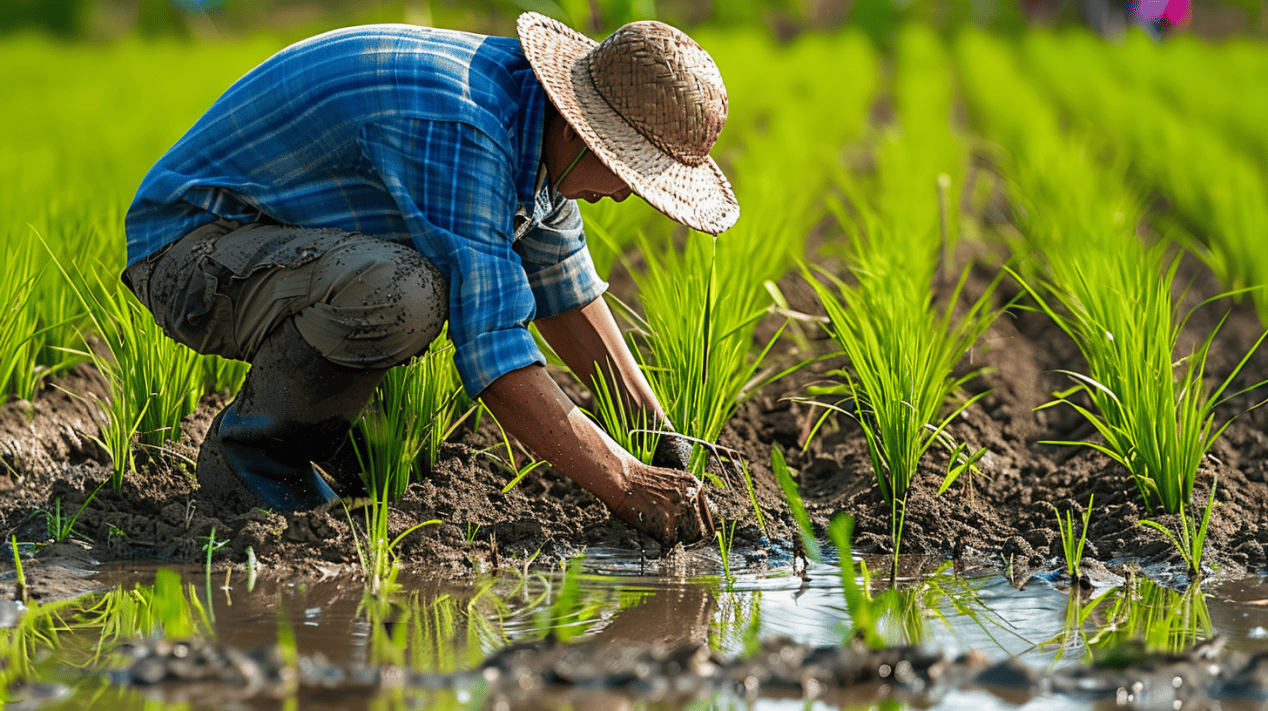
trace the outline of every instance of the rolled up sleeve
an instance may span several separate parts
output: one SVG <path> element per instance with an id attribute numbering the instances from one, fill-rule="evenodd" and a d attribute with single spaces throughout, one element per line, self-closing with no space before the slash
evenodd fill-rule
<path id="1" fill-rule="evenodd" d="M 581 215 L 575 201 L 560 197 L 549 215 L 516 242 L 514 248 L 521 260 L 536 307 L 536 318 L 549 318 L 586 305 L 604 293 L 608 286 L 598 275 L 586 245 Z"/>

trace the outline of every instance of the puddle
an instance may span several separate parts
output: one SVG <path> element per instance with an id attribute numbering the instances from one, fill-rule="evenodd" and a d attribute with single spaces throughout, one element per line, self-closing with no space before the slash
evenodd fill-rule
<path id="1" fill-rule="evenodd" d="M 1227 652 L 1268 652 L 1268 581 L 1260 577 L 1212 586 L 1204 598 L 1161 588 L 1140 577 L 1078 597 L 1039 576 L 1017 589 L 1004 575 L 954 576 L 948 566 L 928 578 L 899 580 L 899 594 L 882 595 L 888 581 L 870 580 L 871 596 L 889 604 L 877 613 L 876 632 L 890 645 L 919 645 L 893 664 L 894 680 L 905 667 L 915 682 L 868 683 L 839 688 L 809 685 L 817 700 L 803 701 L 807 689 L 753 681 L 747 693 L 739 660 L 752 657 L 761 641 L 782 637 L 808 647 L 839 647 L 854 631 L 838 568 L 827 559 L 797 576 L 790 567 L 762 570 L 731 567 L 735 580 L 651 568 L 652 563 L 609 551 L 596 551 L 568 571 L 506 572 L 465 585 L 442 584 L 401 574 L 402 591 L 386 600 L 369 599 L 359 582 L 339 578 L 301 585 L 263 578 L 250 585 L 242 572 L 213 574 L 209 587 L 204 571 L 106 566 L 96 576 L 107 592 L 64 603 L 34 605 L 22 615 L 0 615 L 15 626 L 0 631 L 0 679 L 10 686 L 8 709 L 134 709 L 245 708 L 380 709 L 410 708 L 779 709 L 869 707 L 1079 709 L 1113 707 L 1116 701 L 1061 693 L 1061 668 L 1082 668 L 1114 649 L 1132 651 L 1130 640 L 1146 639 L 1151 649 L 1177 651 L 1222 634 Z M 218 678 L 153 685 L 117 683 L 153 673 L 119 651 L 128 640 L 142 641 L 134 656 L 165 654 L 164 665 L 216 658 L 250 676 L 241 684 L 225 684 Z M 552 691 L 528 684 L 538 662 L 558 671 L 625 663 L 607 657 L 621 649 L 660 669 L 639 683 L 587 682 Z M 1014 657 L 1040 682 L 1021 689 L 1012 681 L 988 692 L 966 683 L 988 665 Z M 490 684 L 494 672 L 474 673 L 491 654 L 549 636 L 580 646 L 538 645 L 516 657 L 502 655 L 501 677 Z M 695 667 L 735 674 L 736 683 L 687 683 Z M 1174 697 L 1148 699 L 1142 691 L 1135 708 L 1174 708 Z M 942 662 L 924 679 L 920 660 L 940 650 Z M 694 649 L 681 663 L 655 655 L 671 649 Z M 513 695 L 498 685 L 529 668 Z M 275 650 L 274 657 L 246 658 L 253 650 Z M 194 639 L 192 646 L 172 648 L 170 640 Z M 1225 702 L 1223 708 L 1262 708 Z M 791 645 L 781 655 L 807 648 Z"/>

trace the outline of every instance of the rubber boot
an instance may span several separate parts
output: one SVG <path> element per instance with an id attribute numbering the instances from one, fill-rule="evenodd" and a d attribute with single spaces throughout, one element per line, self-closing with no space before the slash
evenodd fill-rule
<path id="1" fill-rule="evenodd" d="M 333 491 L 311 463 L 331 458 L 346 438 L 353 421 L 368 401 L 387 370 L 354 370 L 329 362 L 303 339 L 290 319 L 264 339 L 241 389 L 234 401 L 215 417 L 200 451 L 197 472 L 201 495 L 219 509 L 239 513 L 257 507 L 278 511 L 298 511 L 317 507 L 336 499 Z"/>

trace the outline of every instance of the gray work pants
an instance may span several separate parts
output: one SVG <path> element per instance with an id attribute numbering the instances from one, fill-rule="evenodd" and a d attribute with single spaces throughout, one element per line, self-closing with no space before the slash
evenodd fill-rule
<path id="1" fill-rule="evenodd" d="M 436 267 L 413 247 L 337 229 L 312 229 L 260 223 L 244 224 L 230 220 L 219 220 L 189 233 L 171 246 L 127 269 L 123 277 L 168 336 L 202 353 L 251 362 L 263 339 L 286 319 L 291 317 L 303 338 L 330 362 L 357 369 L 382 369 L 400 364 L 423 352 L 440 331 L 448 313 L 448 283 Z"/>

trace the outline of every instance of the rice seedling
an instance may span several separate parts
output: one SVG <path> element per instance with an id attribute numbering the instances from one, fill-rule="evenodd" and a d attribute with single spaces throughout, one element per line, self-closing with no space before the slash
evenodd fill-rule
<path id="1" fill-rule="evenodd" d="M 1056 442 L 1092 447 L 1127 468 L 1149 511 L 1175 513 L 1190 506 L 1194 479 L 1204 457 L 1230 422 L 1216 423 L 1216 408 L 1243 367 L 1265 338 L 1261 336 L 1223 382 L 1213 389 L 1206 386 L 1206 361 L 1223 320 L 1186 356 L 1175 362 L 1178 339 L 1193 311 L 1182 315 L 1172 305 L 1172 289 L 1180 263 L 1165 242 L 1146 248 L 1134 232 L 1141 213 L 1139 202 L 1118 176 L 1088 160 L 1085 146 L 1065 136 L 1058 127 L 1054 112 L 1009 65 L 1006 51 L 978 36 L 966 36 L 960 50 L 970 99 L 991 114 L 998 134 L 1015 153 L 1018 190 L 1031 201 L 1026 238 L 1043 251 L 1044 262 L 1030 262 L 1031 278 L 1012 272 L 1036 303 L 1076 343 L 1087 363 L 1087 373 L 1067 373 L 1076 384 L 1043 407 L 1070 406 L 1092 425 L 1105 442 Z M 997 99 L 1002 86 L 1022 97 L 1002 106 Z M 1188 549 L 1203 536 L 1196 534 L 1182 541 Z M 1043 282 L 1043 294 L 1029 282 L 1034 279 Z M 1090 409 L 1073 396 L 1077 393 L 1091 403 Z"/>
<path id="2" fill-rule="evenodd" d="M 365 457 L 363 469 L 368 491 L 385 491 L 390 500 L 402 497 L 410 483 L 432 467 L 437 459 L 441 444 L 470 413 L 471 409 L 459 415 L 463 400 L 461 384 L 452 363 L 452 345 L 443 331 L 433 343 L 427 353 L 407 365 L 389 370 L 377 389 L 366 413 L 358 420 L 356 432 L 350 434 L 360 457 Z"/>
<path id="3" fill-rule="evenodd" d="M 16 539 L 16 535 L 11 535 L 11 549 L 14 561 L 15 579 L 15 588 L 14 599 L 20 602 L 25 603 L 27 599 L 26 589 L 26 580 L 18 545 Z"/>
<path id="4" fill-rule="evenodd" d="M 441 520 L 433 519 L 415 524 L 393 537 L 389 538 L 390 509 L 386 489 L 372 490 L 370 500 L 363 505 L 364 517 L 363 539 L 355 533 L 356 526 L 352 522 L 351 512 L 345 504 L 345 512 L 354 531 L 354 540 L 359 563 L 370 593 L 383 596 L 397 592 L 400 588 L 396 580 L 399 573 L 399 558 L 396 553 L 396 548 L 406 537 L 426 526 L 443 524 Z"/>
<path id="5" fill-rule="evenodd" d="M 205 553 L 204 568 L 206 595 L 212 620 L 214 621 L 214 609 L 210 604 L 211 599 L 212 577 L 212 561 L 214 553 L 222 548 L 230 542 L 227 540 L 216 541 L 216 528 L 213 526 L 207 537 L 199 537 L 203 544 L 202 549 Z"/>
<path id="6" fill-rule="evenodd" d="M 111 385 L 111 396 L 99 441 L 112 458 L 112 485 L 117 491 L 127 470 L 135 469 L 135 452 L 138 447 L 157 448 L 166 441 L 180 439 L 180 421 L 195 410 L 205 390 L 203 356 L 166 337 L 152 317 L 128 291 L 105 286 L 99 274 L 94 274 L 91 281 L 72 285 L 94 326 L 94 335 L 84 334 L 85 352 Z M 93 346 L 98 335 L 106 352 Z"/>
<path id="7" fill-rule="evenodd" d="M 1098 450 L 1128 469 L 1149 510 L 1176 514 L 1189 505 L 1197 471 L 1211 447 L 1232 421 L 1226 420 L 1217 426 L 1215 409 L 1239 372 L 1264 339 L 1262 335 L 1225 380 L 1213 390 L 1205 386 L 1206 364 L 1218 327 L 1182 362 L 1178 373 L 1171 356 L 1188 316 L 1181 318 L 1173 327 L 1170 289 L 1179 261 L 1173 259 L 1165 270 L 1160 246 L 1143 252 L 1133 250 L 1119 257 L 1098 260 L 1085 253 L 1065 288 L 1053 286 L 1048 289 L 1064 308 L 1060 314 L 1032 289 L 1031 295 L 1059 326 L 1077 342 L 1088 364 L 1088 374 L 1067 373 L 1077 384 L 1043 407 L 1065 404 L 1077 410 L 1104 437 L 1104 444 L 1062 442 L 1058 444 L 1082 444 Z M 1071 397 L 1078 391 L 1092 402 L 1093 409 L 1087 409 Z"/>
<path id="8" fill-rule="evenodd" d="M 1137 524 L 1160 531 L 1175 547 L 1180 553 L 1192 577 L 1196 582 L 1202 571 L 1202 562 L 1205 549 L 1205 540 L 1212 511 L 1215 505 L 1215 496 L 1217 485 L 1217 479 L 1213 478 L 1209 497 L 1200 522 L 1196 518 L 1189 505 L 1180 507 L 1178 532 L 1173 532 L 1161 523 L 1146 519 L 1139 520 Z"/>
<path id="9" fill-rule="evenodd" d="M 779 448 L 776 446 L 772 448 L 772 469 L 783 492 L 790 512 L 797 524 L 800 537 L 800 547 L 806 558 L 817 563 L 821 560 L 821 550 L 817 540 L 814 535 L 812 526 L 808 515 L 803 504 L 797 484 L 792 479 L 791 473 Z"/>
<path id="10" fill-rule="evenodd" d="M 648 268 L 638 280 L 647 320 L 637 324 L 636 338 L 642 342 L 646 359 L 643 365 L 652 386 L 676 430 L 696 440 L 714 443 L 745 394 L 751 394 L 750 383 L 775 342 L 773 337 L 756 356 L 750 356 L 750 345 L 757 321 L 766 313 L 758 290 L 743 285 L 753 283 L 753 279 L 723 279 L 716 268 L 717 240 L 693 239 L 688 242 L 682 256 L 670 251 L 662 260 L 650 244 L 642 244 Z M 704 448 L 696 446 L 691 469 L 698 476 L 706 476 Z"/>
<path id="11" fill-rule="evenodd" d="M 851 414 L 862 428 L 879 490 L 892 509 L 894 552 L 899 553 L 905 496 L 922 457 L 936 443 L 946 446 L 945 428 L 961 413 L 985 394 L 977 394 L 942 415 L 953 394 L 977 373 L 955 377 L 955 368 L 998 314 L 988 308 L 997 280 L 958 318 L 954 308 L 969 273 L 963 275 L 941 315 L 930 308 L 928 290 L 897 264 L 885 264 L 880 260 L 855 268 L 858 281 L 854 286 L 828 275 L 841 295 L 840 299 L 821 281 L 810 279 L 831 319 L 827 330 L 850 362 L 850 369 L 833 372 L 844 381 L 841 386 L 817 389 L 814 394 L 842 394 L 852 409 L 834 408 Z M 951 445 L 946 478 L 954 480 L 982 455 Z"/>
<path id="12" fill-rule="evenodd" d="M 955 221 L 945 201 L 938 201 L 938 184 L 951 179 L 947 171 L 962 173 L 963 149 L 947 128 L 950 109 L 949 73 L 927 71 L 940 65 L 941 47 L 928 29 L 911 28 L 900 37 L 898 96 L 902 129 L 888 132 L 877 155 L 877 178 L 871 198 L 867 184 L 840 168 L 834 173 L 836 184 L 849 198 L 851 213 L 838 201 L 829 205 L 852 242 L 847 253 L 850 281 L 825 272 L 821 281 L 805 271 L 828 315 L 827 331 L 849 362 L 849 367 L 832 373 L 839 383 L 810 390 L 810 395 L 832 395 L 841 398 L 827 407 L 812 433 L 833 413 L 847 413 L 862 427 L 879 490 L 891 509 L 891 535 L 896 563 L 900 547 L 906 494 L 920 461 L 934 443 L 947 449 L 949 456 L 943 491 L 964 472 L 973 470 L 984 451 L 974 452 L 952 439 L 945 428 L 984 393 L 973 396 L 957 406 L 949 406 L 952 398 L 976 373 L 957 376 L 955 370 L 1000 312 L 991 308 L 998 277 L 967 308 L 959 303 L 970 272 L 965 268 L 942 308 L 936 306 L 931 295 L 936 269 Z"/>
<path id="13" fill-rule="evenodd" d="M 83 536 L 74 530 L 75 524 L 88 502 L 84 504 L 73 514 L 63 514 L 61 506 L 62 500 L 59 498 L 54 500 L 53 511 L 36 510 L 44 514 L 46 530 L 48 537 L 58 543 L 64 542 L 74 535 L 78 535 L 82 540 Z"/>
<path id="14" fill-rule="evenodd" d="M 1082 514 L 1082 529 L 1080 534 L 1075 527 L 1073 517 L 1073 511 L 1067 511 L 1065 519 L 1061 518 L 1061 512 L 1054 506 L 1052 507 L 1057 519 L 1067 572 L 1072 582 L 1072 589 L 1078 589 L 1081 572 L 1082 554 L 1086 539 L 1093 503 L 1094 495 L 1090 495 L 1087 505 Z"/>
<path id="15" fill-rule="evenodd" d="M 34 395 L 36 375 L 35 369 L 26 366 L 31 362 L 32 336 L 37 330 L 34 313 L 28 306 L 37 275 L 25 275 L 23 269 L 10 269 L 0 276 L 0 310 L 0 394 L 6 398 L 11 393 L 28 400 Z M 5 254 L 6 262 L 11 263 L 9 254 Z"/>
<path id="16" fill-rule="evenodd" d="M 1124 52 L 1073 34 L 1059 39 L 1041 33 L 1026 39 L 1025 52 L 1030 65 L 1081 126 L 1106 136 L 1121 160 L 1130 161 L 1133 173 L 1168 196 L 1203 243 L 1193 240 L 1194 251 L 1207 262 L 1227 289 L 1239 294 L 1246 288 L 1264 323 L 1268 325 L 1268 257 L 1258 236 L 1268 232 L 1268 184 L 1261 166 L 1239 145 L 1201 119 L 1185 116 L 1142 85 L 1114 80 L 1114 74 L 1101 69 L 1118 66 L 1128 73 L 1147 71 L 1150 64 L 1174 67 L 1181 76 L 1193 76 L 1194 66 L 1182 68 L 1166 58 L 1174 51 L 1171 47 L 1150 52 L 1143 69 L 1128 69 Z M 1203 79 L 1194 82 L 1197 94 L 1224 93 L 1223 104 L 1235 97 L 1240 111 L 1257 103 L 1265 110 L 1262 100 L 1246 106 L 1241 94 L 1220 80 Z M 1093 67 L 1097 69 L 1083 81 L 1070 80 Z M 1189 51 L 1197 66 L 1204 62 Z M 1258 138 L 1262 130 L 1251 131 Z"/>
<path id="17" fill-rule="evenodd" d="M 720 556 L 723 569 L 723 581 L 729 590 L 735 580 L 730 567 L 730 554 L 733 548 L 735 529 L 738 521 L 734 520 L 729 522 L 720 519 L 715 534 L 718 543 Z"/>
<path id="18" fill-rule="evenodd" d="M 594 399 L 594 411 L 593 416 L 614 441 L 642 463 L 651 464 L 662 435 L 657 422 L 653 422 L 650 413 L 641 409 L 634 411 L 627 409 L 625 400 L 614 393 L 607 379 L 597 372 L 590 389 Z"/>

